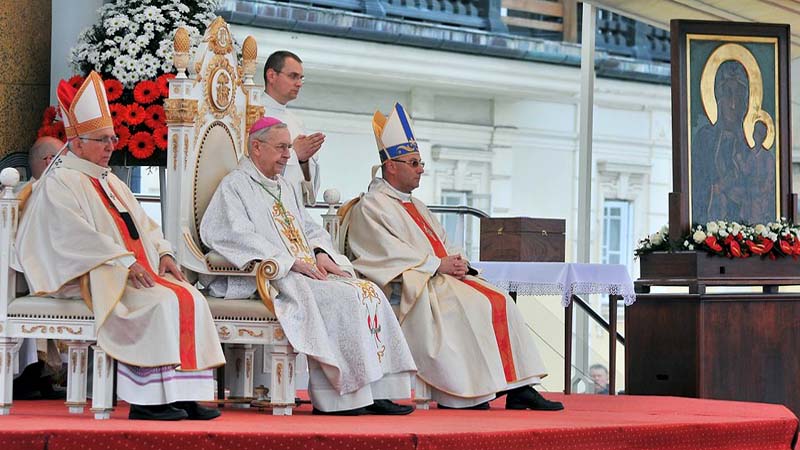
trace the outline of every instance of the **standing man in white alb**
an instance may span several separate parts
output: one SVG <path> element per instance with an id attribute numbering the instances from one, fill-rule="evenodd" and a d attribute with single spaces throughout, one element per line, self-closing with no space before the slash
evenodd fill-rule
<path id="1" fill-rule="evenodd" d="M 281 50 L 273 53 L 268 57 L 264 67 L 265 90 L 266 94 L 264 101 L 266 117 L 274 117 L 280 120 L 288 126 L 292 143 L 292 149 L 291 156 L 283 174 L 284 179 L 294 186 L 302 196 L 303 203 L 307 205 L 314 205 L 320 184 L 319 169 L 317 153 L 320 149 L 325 139 L 325 135 L 320 132 L 307 135 L 302 121 L 291 111 L 287 110 L 287 104 L 297 98 L 305 79 L 303 73 L 302 60 L 292 52 Z"/>

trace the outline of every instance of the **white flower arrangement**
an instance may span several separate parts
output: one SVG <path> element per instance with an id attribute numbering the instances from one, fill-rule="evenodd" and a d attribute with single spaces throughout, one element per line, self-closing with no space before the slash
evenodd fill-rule
<path id="1" fill-rule="evenodd" d="M 131 88 L 143 80 L 151 80 L 162 74 L 172 72 L 172 46 L 175 30 L 182 26 L 188 31 L 193 49 L 202 39 L 202 32 L 215 17 L 215 12 L 220 0 L 117 0 L 101 7 L 98 11 L 99 19 L 97 24 L 81 32 L 77 46 L 71 50 L 70 63 L 80 73 L 86 74 L 92 70 L 113 76 L 121 82 L 125 88 Z"/>

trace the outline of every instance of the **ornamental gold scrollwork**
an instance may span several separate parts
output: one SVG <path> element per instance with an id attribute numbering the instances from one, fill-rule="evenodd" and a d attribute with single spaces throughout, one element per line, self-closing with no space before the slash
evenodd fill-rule
<path id="1" fill-rule="evenodd" d="M 11 226 L 15 226 L 14 225 L 16 222 L 16 208 L 12 208 L 14 207 L 10 208 L 11 216 Z"/>
<path id="2" fill-rule="evenodd" d="M 282 329 L 283 328 L 275 328 L 273 334 L 273 336 L 274 340 L 279 341 L 284 339 L 285 338 L 285 334 Z"/>
<path id="3" fill-rule="evenodd" d="M 223 326 L 218 329 L 219 336 L 223 339 L 227 339 L 229 338 L 231 334 L 229 328 L 227 326 Z"/>
<path id="4" fill-rule="evenodd" d="M 172 146 L 173 166 L 173 170 L 177 170 L 178 156 L 178 135 L 177 133 L 173 133 L 171 141 L 172 141 Z"/>
<path id="5" fill-rule="evenodd" d="M 755 147 L 754 131 L 756 122 L 762 122 L 766 128 L 766 135 L 761 145 L 766 150 L 772 147 L 775 139 L 775 127 L 774 122 L 770 114 L 762 109 L 763 91 L 763 78 L 758 64 L 752 53 L 741 44 L 727 43 L 714 50 L 707 60 L 702 72 L 700 84 L 701 97 L 704 110 L 711 124 L 716 124 L 718 117 L 717 101 L 715 90 L 715 80 L 718 69 L 725 61 L 737 61 L 745 68 L 749 82 L 749 91 L 748 108 L 744 118 L 742 126 L 747 144 L 751 149 Z"/>
<path id="6" fill-rule="evenodd" d="M 186 168 L 188 164 L 189 144 L 189 138 L 187 134 L 184 134 L 184 168 Z"/>
<path id="7" fill-rule="evenodd" d="M 257 333 L 249 329 L 244 328 L 240 328 L 238 331 L 239 336 L 241 337 L 245 335 L 246 334 L 252 337 L 258 338 L 263 337 L 264 333 L 263 334 L 263 330 Z"/>
<path id="8" fill-rule="evenodd" d="M 224 56 L 218 55 L 214 55 L 206 67 L 205 98 L 204 104 L 211 109 L 211 111 L 215 118 L 222 119 L 235 103 L 234 94 L 234 87 L 238 77 L 234 78 L 234 68 Z"/>
<path id="9" fill-rule="evenodd" d="M 72 372 L 72 373 L 76 373 L 78 369 L 77 359 L 78 355 L 76 350 L 73 350 L 69 353 L 71 353 L 70 358 L 70 364 Z"/>
<path id="10" fill-rule="evenodd" d="M 30 328 L 26 328 L 26 326 L 22 324 L 21 330 L 22 328 L 22 332 L 26 334 L 30 334 L 34 333 L 38 331 L 42 333 L 42 334 L 46 334 L 47 332 L 47 326 L 43 325 L 37 325 L 33 326 Z"/>
<path id="11" fill-rule="evenodd" d="M 7 212 L 6 207 L 3 207 L 2 210 L 2 216 L 3 226 L 8 226 L 7 219 Z"/>
<path id="12" fill-rule="evenodd" d="M 88 362 L 88 355 L 86 351 L 85 350 L 81 352 L 81 358 L 80 362 L 81 368 L 81 372 L 82 374 L 86 373 Z"/>
<path id="13" fill-rule="evenodd" d="M 252 356 L 248 356 L 247 358 L 246 356 L 246 370 L 245 374 L 246 378 L 250 379 L 253 369 L 253 363 Z"/>
<path id="14" fill-rule="evenodd" d="M 265 107 L 256 105 L 248 105 L 246 109 L 246 130 L 250 130 L 253 124 L 259 119 L 264 116 L 265 112 Z M 249 131 L 246 132 L 249 134 Z"/>
<path id="15" fill-rule="evenodd" d="M 193 124 L 198 114 L 198 101 L 194 99 L 171 99 L 169 98 L 164 100 L 164 110 L 167 124 L 172 125 L 189 125 Z"/>
<path id="16" fill-rule="evenodd" d="M 232 39 L 226 21 L 221 17 L 217 17 L 209 26 L 207 33 L 208 46 L 215 54 L 220 55 L 231 53 L 233 49 Z"/>
<path id="17" fill-rule="evenodd" d="M 290 362 L 289 364 L 289 382 L 291 386 L 291 384 L 293 380 L 293 375 L 294 371 L 293 366 Z"/>
<path id="18" fill-rule="evenodd" d="M 276 366 L 277 378 L 277 382 L 278 384 L 282 384 L 283 370 L 283 364 L 282 362 L 278 362 Z"/>

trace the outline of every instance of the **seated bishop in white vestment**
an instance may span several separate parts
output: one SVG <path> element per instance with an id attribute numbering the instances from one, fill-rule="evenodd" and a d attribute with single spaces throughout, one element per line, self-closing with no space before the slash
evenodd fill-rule
<path id="1" fill-rule="evenodd" d="M 459 249 L 449 245 L 442 226 L 423 203 L 410 194 L 418 187 L 424 167 L 411 127 L 411 120 L 397 103 L 389 119 L 376 111 L 373 124 L 380 155 L 383 178 L 374 178 L 368 192 L 346 213 L 341 232 L 346 237 L 356 270 L 389 292 L 404 332 L 419 370 L 419 376 L 432 387 L 431 396 L 441 407 L 489 409 L 488 401 L 507 392 L 506 409 L 563 410 L 561 403 L 546 400 L 532 388 L 546 374 L 534 340 L 520 312 L 510 297 L 476 276 Z"/>
<path id="2" fill-rule="evenodd" d="M 169 242 L 164 239 L 158 224 L 148 217 L 127 186 L 109 171 L 108 163 L 118 139 L 115 135 L 102 81 L 98 73 L 92 72 L 78 91 L 62 80 L 58 87 L 57 94 L 68 139 L 68 153 L 57 157 L 33 189 L 19 227 L 16 243 L 18 260 L 33 295 L 59 297 L 84 297 L 93 309 L 97 331 L 97 345 L 118 361 L 118 396 L 131 404 L 129 418 L 158 420 L 211 419 L 220 415 L 217 410 L 200 406 L 195 401 L 213 401 L 213 369 L 226 363 L 205 297 L 186 281 L 175 263 Z M 90 295 L 81 295 L 80 279 L 88 277 Z"/>
<path id="3" fill-rule="evenodd" d="M 261 118 L 252 126 L 249 139 L 249 156 L 222 180 L 205 213 L 200 226 L 201 240 L 209 247 L 240 268 L 254 261 L 272 261 L 277 267 L 277 274 L 270 284 L 279 292 L 273 298 L 275 313 L 291 345 L 309 359 L 309 394 L 316 414 L 408 414 L 413 407 L 394 403 L 392 399 L 410 398 L 410 377 L 416 370 L 411 354 L 392 310 L 382 292 L 371 282 L 355 278 L 348 260 L 336 252 L 327 233 L 308 216 L 297 191 L 280 175 L 290 155 L 291 141 L 285 124 L 274 118 Z M 209 282 L 210 294 L 226 298 L 250 298 L 257 290 L 255 277 L 220 277 Z"/>

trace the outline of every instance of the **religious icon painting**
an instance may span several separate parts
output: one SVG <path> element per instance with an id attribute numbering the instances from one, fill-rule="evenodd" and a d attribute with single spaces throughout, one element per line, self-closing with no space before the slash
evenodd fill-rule
<path id="1" fill-rule="evenodd" d="M 789 25 L 673 20 L 671 24 L 672 52 L 673 174 L 673 192 L 670 198 L 671 233 L 685 234 L 694 225 L 720 220 L 751 224 L 766 223 L 793 216 L 794 207 L 790 191 L 791 154 L 788 86 L 789 80 Z"/>

